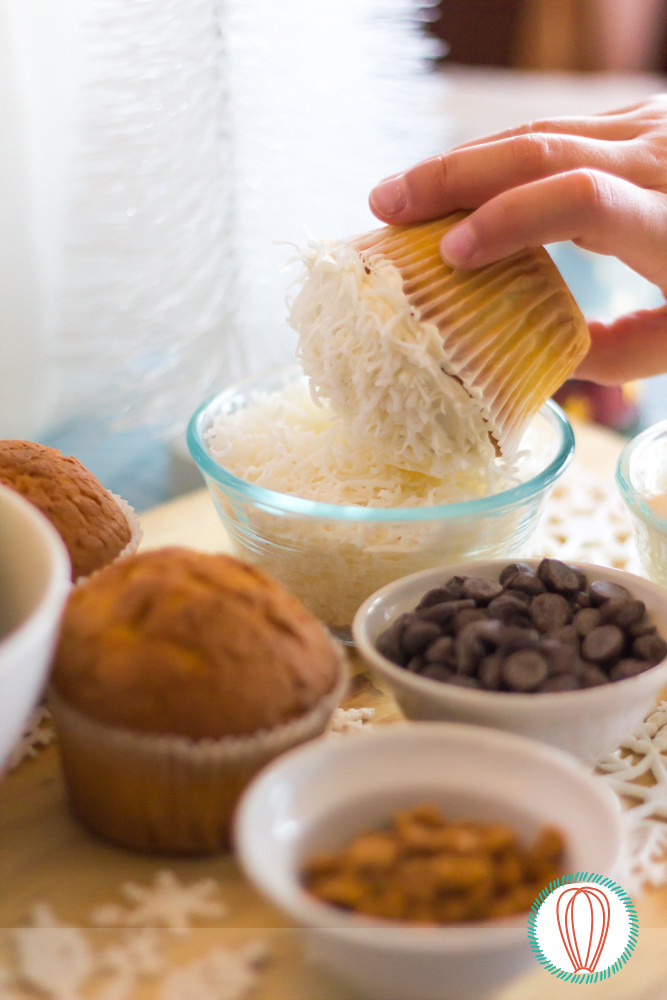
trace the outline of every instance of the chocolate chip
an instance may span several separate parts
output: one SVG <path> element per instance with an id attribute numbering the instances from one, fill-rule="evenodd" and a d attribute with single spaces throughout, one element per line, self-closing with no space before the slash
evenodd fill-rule
<path id="1" fill-rule="evenodd" d="M 568 624 L 553 630 L 549 630 L 544 633 L 544 638 L 554 639 L 559 642 L 579 648 L 579 638 L 574 624 Z"/>
<path id="2" fill-rule="evenodd" d="M 462 583 L 462 596 L 474 600 L 477 605 L 485 605 L 498 596 L 503 593 L 503 587 L 498 581 L 480 577 L 469 577 Z"/>
<path id="3" fill-rule="evenodd" d="M 426 664 L 425 658 L 421 655 L 416 655 L 409 660 L 405 666 L 408 671 L 414 673 L 419 673 L 422 671 Z"/>
<path id="4" fill-rule="evenodd" d="M 434 663 L 427 663 L 421 672 L 421 676 L 443 682 L 447 681 L 453 676 L 454 672 L 450 667 L 442 663 L 432 662 Z"/>
<path id="5" fill-rule="evenodd" d="M 525 625 L 529 622 L 530 616 L 528 606 L 525 601 L 506 592 L 492 600 L 487 607 L 487 611 L 488 615 L 501 621 L 507 624 Z"/>
<path id="6" fill-rule="evenodd" d="M 600 686 L 609 682 L 609 676 L 600 667 L 593 665 L 586 665 L 581 672 L 580 677 L 581 688 L 587 688 L 596 686 Z"/>
<path id="7" fill-rule="evenodd" d="M 430 590 L 422 597 L 416 607 L 417 611 L 430 606 L 448 602 L 454 599 L 449 591 L 444 587 L 438 587 Z"/>
<path id="8" fill-rule="evenodd" d="M 614 625 L 600 625 L 589 632 L 582 642 L 581 651 L 585 659 L 596 663 L 615 660 L 620 656 L 624 646 L 625 640 L 622 630 Z"/>
<path id="9" fill-rule="evenodd" d="M 546 558 L 541 561 L 537 569 L 537 574 L 548 590 L 561 595 L 574 595 L 579 589 L 584 589 L 586 581 L 584 575 L 575 567 L 555 559 Z"/>
<path id="10" fill-rule="evenodd" d="M 647 661 L 652 665 L 658 664 L 667 654 L 667 643 L 661 637 L 656 634 L 649 634 L 636 637 L 632 644 L 632 651 L 635 657 Z"/>
<path id="11" fill-rule="evenodd" d="M 617 681 L 633 677 L 641 673 L 650 668 L 650 664 L 645 660 L 639 660 L 631 658 L 621 660 L 611 668 L 609 675 L 610 681 Z"/>
<path id="12" fill-rule="evenodd" d="M 457 613 L 466 608 L 471 609 L 475 608 L 474 601 L 470 600 L 453 600 L 428 606 L 423 608 L 417 613 L 420 620 L 431 621 L 444 628 L 454 624 Z"/>
<path id="13" fill-rule="evenodd" d="M 460 632 L 464 627 L 472 622 L 479 621 L 487 618 L 485 610 L 478 608 L 466 608 L 456 614 L 455 621 L 455 627 L 457 632 Z"/>
<path id="14" fill-rule="evenodd" d="M 599 609 L 589 607 L 577 611 L 573 619 L 573 624 L 578 635 L 584 638 L 594 628 L 602 623 L 601 613 Z"/>
<path id="15" fill-rule="evenodd" d="M 504 586 L 511 586 L 514 578 L 519 574 L 531 575 L 536 576 L 535 570 L 530 564 L 523 562 L 513 562 L 504 567 L 499 576 L 499 582 Z"/>
<path id="16" fill-rule="evenodd" d="M 499 690 L 502 684 L 502 658 L 497 654 L 489 654 L 481 660 L 478 669 L 478 676 L 481 687 L 487 690 Z"/>
<path id="17" fill-rule="evenodd" d="M 376 640 L 376 647 L 380 653 L 388 659 L 397 664 L 401 665 L 405 663 L 405 658 L 400 641 L 400 637 L 403 629 L 395 624 L 381 633 Z"/>
<path id="18" fill-rule="evenodd" d="M 462 595 L 462 589 L 465 578 L 464 576 L 457 575 L 450 578 L 445 585 L 446 589 L 454 599 L 459 599 Z"/>
<path id="19" fill-rule="evenodd" d="M 527 628 L 516 625 L 504 625 L 501 632 L 499 633 L 497 645 L 503 653 L 507 653 L 527 648 L 533 648 L 537 646 L 539 639 L 539 633 L 534 628 Z"/>
<path id="20" fill-rule="evenodd" d="M 646 607 L 643 601 L 633 599 L 613 598 L 600 605 L 599 612 L 602 623 L 616 624 L 620 629 L 626 629 L 641 622 L 646 611 Z"/>
<path id="21" fill-rule="evenodd" d="M 436 623 L 427 621 L 416 621 L 408 624 L 404 630 L 401 639 L 401 645 L 404 655 L 409 658 L 418 654 L 428 645 L 440 636 L 440 630 Z"/>
<path id="22" fill-rule="evenodd" d="M 569 623 L 572 618 L 572 611 L 564 597 L 556 593 L 546 593 L 537 596 L 531 601 L 530 612 L 533 623 L 540 631 L 551 631 Z"/>
<path id="23" fill-rule="evenodd" d="M 424 659 L 428 662 L 442 661 L 447 663 L 451 660 L 451 666 L 454 667 L 454 639 L 450 636 L 443 636 L 441 635 L 427 647 L 424 653 Z"/>
<path id="24" fill-rule="evenodd" d="M 456 672 L 468 675 L 472 675 L 476 673 L 477 667 L 487 651 L 483 642 L 470 633 L 466 634 L 465 630 L 454 639 L 456 656 Z"/>
<path id="25" fill-rule="evenodd" d="M 627 599 L 631 598 L 630 592 L 623 586 L 613 582 L 604 580 L 595 580 L 590 584 L 589 591 L 590 600 L 593 606 L 598 606 L 608 600 L 615 599 Z"/>
<path id="26" fill-rule="evenodd" d="M 582 666 L 577 647 L 569 643 L 564 643 L 554 639 L 542 639 L 537 647 L 539 651 L 547 660 L 550 675 L 565 674 L 579 672 Z"/>
<path id="27" fill-rule="evenodd" d="M 503 661 L 501 674 L 503 681 L 510 690 L 521 692 L 531 692 L 537 690 L 546 679 L 548 675 L 548 666 L 544 657 L 535 650 L 526 649 L 512 653 Z"/>
<path id="28" fill-rule="evenodd" d="M 536 595 L 520 589 L 510 588 L 506 588 L 503 594 L 521 602 L 526 607 L 529 605 L 532 597 Z M 543 589 L 538 592 L 543 592 Z"/>

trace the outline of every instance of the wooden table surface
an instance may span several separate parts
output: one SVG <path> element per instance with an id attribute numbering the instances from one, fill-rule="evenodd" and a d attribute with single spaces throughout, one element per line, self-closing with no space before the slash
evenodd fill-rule
<path id="1" fill-rule="evenodd" d="M 235 945 L 259 937 L 268 940 L 273 955 L 253 995 L 258 1000 L 352 1000 L 357 995 L 306 961 L 298 934 L 243 878 L 233 858 L 227 854 L 204 859 L 152 858 L 118 849 L 89 834 L 71 817 L 66 805 L 55 746 L 48 747 L 33 760 L 26 761 L 0 782 L 0 967 L 10 964 L 11 928 L 25 925 L 31 906 L 38 901 L 50 902 L 61 922 L 86 929 L 92 909 L 104 903 L 120 902 L 119 889 L 123 882 L 150 883 L 158 871 L 168 868 L 186 883 L 212 877 L 219 882 L 220 896 L 229 907 L 229 916 L 214 927 L 199 927 L 184 938 L 175 938 L 170 955 L 176 963 L 187 961 L 216 945 Z M 538 966 L 498 994 L 498 1000 L 566 1000 L 570 997 L 606 997 L 612 1000 L 667 1000 L 667 888 L 647 890 L 637 902 L 640 927 L 638 947 L 628 964 L 609 980 L 588 986 L 561 983 Z M 142 515 L 145 548 L 177 543 L 205 550 L 219 550 L 227 546 L 225 535 L 207 493 L 202 489 Z M 577 426 L 577 461 L 609 483 L 622 440 L 607 431 Z M 374 724 L 388 724 L 400 717 L 390 697 L 374 685 L 358 664 L 348 706 L 375 708 Z M 148 980 L 133 993 L 134 1000 L 150 1000 L 157 995 L 155 982 Z"/>

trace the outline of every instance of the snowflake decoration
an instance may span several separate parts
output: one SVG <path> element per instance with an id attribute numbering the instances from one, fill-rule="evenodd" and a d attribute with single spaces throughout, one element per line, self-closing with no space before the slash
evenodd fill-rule
<path id="1" fill-rule="evenodd" d="M 51 908 L 45 904 L 38 904 L 32 909 L 30 926 L 14 930 L 13 938 L 16 949 L 21 979 L 54 1000 L 79 1000 L 81 987 L 93 972 L 95 965 L 94 955 L 86 936 L 78 929 L 60 924 Z"/>
<path id="2" fill-rule="evenodd" d="M 269 957 L 268 948 L 263 940 L 252 940 L 236 950 L 215 948 L 197 960 L 175 968 L 164 953 L 169 931 L 197 916 L 215 917 L 227 914 L 226 906 L 209 898 L 218 887 L 214 880 L 204 880 L 185 887 L 172 872 L 158 872 L 152 886 L 146 887 L 127 882 L 120 891 L 135 904 L 133 909 L 108 904 L 93 911 L 91 917 L 121 917 L 130 924 L 138 925 L 149 919 L 158 923 L 156 916 L 162 906 L 160 927 L 138 927 L 119 935 L 109 944 L 96 951 L 83 930 L 62 924 L 48 903 L 37 903 L 31 911 L 30 926 L 14 932 L 16 967 L 14 972 L 0 966 L 0 1000 L 25 1000 L 26 996 L 63 1000 L 135 1000 L 142 979 L 156 980 L 159 1000 L 244 1000 L 257 984 L 259 970 Z"/>
<path id="3" fill-rule="evenodd" d="M 218 889 L 218 883 L 212 879 L 207 879 L 188 885 L 182 884 L 172 871 L 161 871 L 156 874 L 152 886 L 144 886 L 131 882 L 121 885 L 121 893 L 132 905 L 125 907 L 110 905 L 97 908 L 90 917 L 99 926 L 121 925 L 139 927 L 166 927 L 176 934 L 185 934 L 190 927 L 191 921 L 196 918 L 216 920 L 226 916 L 228 911 L 223 903 L 210 898 Z"/>
<path id="4" fill-rule="evenodd" d="M 598 763 L 598 770 L 602 772 L 602 780 L 625 802 L 631 804 L 626 813 L 626 839 L 632 875 L 640 886 L 644 884 L 659 885 L 667 883 L 667 701 L 663 701 L 632 734 L 625 738 L 618 749 L 602 758 Z"/>
<path id="5" fill-rule="evenodd" d="M 36 757 L 40 751 L 54 741 L 55 735 L 51 720 L 51 712 L 44 706 L 37 706 L 30 715 L 25 725 L 23 734 L 9 757 L 8 766 L 10 771 L 16 768 L 26 759 Z"/>
<path id="6" fill-rule="evenodd" d="M 623 569 L 630 572 L 640 572 L 629 517 L 612 483 L 603 484 L 575 460 L 570 468 L 553 488 L 539 526 L 529 545 L 528 554 L 558 558 L 562 560 L 580 561 Z"/>
<path id="7" fill-rule="evenodd" d="M 345 709 L 338 707 L 334 712 L 329 727 L 329 734 L 341 734 L 363 730 L 366 732 L 372 732 L 372 727 L 370 724 L 376 711 L 372 708 L 353 708 Z"/>
<path id="8" fill-rule="evenodd" d="M 268 956 L 268 951 L 263 942 L 256 941 L 235 952 L 224 948 L 215 948 L 202 958 L 177 969 L 167 975 L 164 979 L 162 988 L 158 995 L 160 1000 L 244 1000 L 258 983 L 257 969 L 263 965 Z"/>

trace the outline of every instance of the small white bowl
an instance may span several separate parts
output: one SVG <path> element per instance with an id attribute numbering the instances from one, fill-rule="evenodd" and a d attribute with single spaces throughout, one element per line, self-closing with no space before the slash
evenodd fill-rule
<path id="1" fill-rule="evenodd" d="M 235 823 L 235 842 L 240 863 L 257 888 L 304 930 L 312 958 L 372 1000 L 482 1000 L 535 961 L 528 942 L 525 914 L 510 919 L 437 927 L 414 926 L 354 915 L 317 900 L 299 883 L 302 865 L 315 852 L 341 848 L 360 831 L 380 827 L 394 812 L 426 800 L 437 802 L 446 816 L 506 822 L 530 839 L 544 823 L 560 827 L 567 844 L 565 872 L 588 871 L 614 876 L 622 862 L 621 816 L 617 800 L 606 787 L 569 756 L 535 741 L 481 727 L 434 723 L 398 724 L 381 727 L 371 736 L 321 740 L 286 754 L 266 768 L 249 786 L 241 800 Z"/>
<path id="2" fill-rule="evenodd" d="M 71 568 L 65 545 L 47 518 L 34 506 L 14 491 L 0 485 L 0 774 L 44 685 L 56 639 L 62 608 L 71 587 Z"/>
<path id="3" fill-rule="evenodd" d="M 508 559 L 486 562 L 467 562 L 409 575 L 375 592 L 358 608 L 353 625 L 353 637 L 361 656 L 389 687 L 405 715 L 411 719 L 456 721 L 488 726 L 525 735 L 563 748 L 590 764 L 617 748 L 621 740 L 637 726 L 655 705 L 661 690 L 667 683 L 667 659 L 635 677 L 591 688 L 566 692 L 529 694 L 468 689 L 418 675 L 395 664 L 378 652 L 375 645 L 378 636 L 400 614 L 414 608 L 424 593 L 455 575 L 468 575 L 496 579 L 508 563 Z M 620 570 L 576 562 L 588 578 L 612 581 L 626 587 L 637 598 L 645 602 L 648 614 L 662 636 L 667 638 L 667 592 L 652 582 Z M 525 559 L 529 565 L 537 566 L 540 560 Z"/>

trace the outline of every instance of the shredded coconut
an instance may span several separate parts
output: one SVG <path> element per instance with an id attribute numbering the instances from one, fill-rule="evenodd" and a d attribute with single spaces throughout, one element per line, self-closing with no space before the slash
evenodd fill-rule
<path id="1" fill-rule="evenodd" d="M 386 460 L 403 468 L 441 477 L 449 474 L 453 461 L 464 472 L 469 455 L 491 464 L 495 453 L 479 398 L 473 398 L 456 377 L 436 326 L 420 318 L 406 296 L 400 271 L 392 262 L 377 257 L 366 263 L 358 251 L 345 242 L 311 242 L 300 256 L 302 262 L 301 289 L 290 304 L 289 322 L 299 335 L 298 354 L 315 398 L 328 401 L 352 437 L 360 437 Z"/>
<path id="2" fill-rule="evenodd" d="M 488 495 L 506 489 L 530 477 L 546 460 L 555 443 L 544 435 L 544 426 L 530 425 L 521 451 L 511 465 L 495 457 L 492 464 L 453 461 L 449 476 L 441 480 L 391 465 L 361 441 L 347 438 L 338 420 L 311 399 L 305 377 L 290 383 L 283 391 L 261 394 L 247 407 L 217 416 L 206 436 L 211 456 L 237 477 L 274 491 L 333 504 L 380 508 L 426 508 Z M 311 611 L 334 629 L 347 629 L 357 608 L 371 592 L 402 575 L 477 553 L 490 557 L 507 553 L 507 539 L 514 539 L 525 512 L 509 508 L 493 517 L 457 519 L 455 532 L 439 516 L 403 522 L 275 515 L 269 507 L 247 506 L 239 542 L 243 552 L 249 532 L 266 541 L 261 546 L 261 565 L 301 598 Z M 230 508 L 228 527 L 233 539 L 236 531 L 237 512 Z M 218 500 L 224 511 L 227 498 L 219 492 Z"/>

